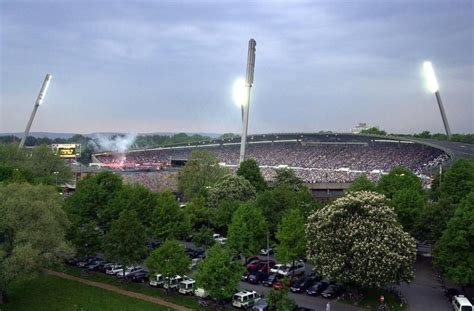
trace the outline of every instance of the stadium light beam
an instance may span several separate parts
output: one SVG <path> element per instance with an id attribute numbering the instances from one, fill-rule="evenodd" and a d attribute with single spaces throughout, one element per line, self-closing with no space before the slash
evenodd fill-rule
<path id="1" fill-rule="evenodd" d="M 427 87 L 430 92 L 435 94 L 440 111 L 442 119 L 448 140 L 452 139 L 451 138 L 451 132 L 446 114 L 440 95 L 439 91 L 439 87 L 437 79 L 431 62 L 426 60 L 423 64 L 423 68 Z"/>
<path id="2" fill-rule="evenodd" d="M 245 152 L 247 137 L 248 128 L 249 112 L 250 98 L 251 92 L 251 88 L 253 84 L 254 74 L 255 61 L 256 41 L 250 38 L 248 46 L 248 52 L 247 65 L 245 85 L 245 102 L 243 106 L 242 134 L 241 139 L 240 157 L 239 164 L 245 160 Z"/>
<path id="3" fill-rule="evenodd" d="M 23 136 L 21 141 L 19 145 L 19 149 L 22 149 L 24 145 L 34 119 L 36 112 L 38 108 L 42 103 L 43 101 L 49 86 L 52 76 L 52 75 L 48 73 L 45 78 L 35 103 L 34 106 L 32 113 L 28 122 Z"/>

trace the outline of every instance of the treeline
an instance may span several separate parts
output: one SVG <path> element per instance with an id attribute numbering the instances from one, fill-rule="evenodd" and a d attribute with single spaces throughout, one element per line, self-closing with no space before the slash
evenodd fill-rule
<path id="1" fill-rule="evenodd" d="M 447 135 L 440 133 L 431 133 L 427 130 L 417 134 L 397 134 L 395 133 L 389 134 L 393 136 L 412 137 L 426 139 L 432 139 L 442 141 L 447 141 Z M 471 144 L 474 144 L 474 134 L 468 133 L 470 134 L 451 134 L 451 141 L 455 142 L 459 142 Z M 363 130 L 359 133 L 363 134 L 376 135 L 386 136 L 388 132 L 375 127 Z"/>

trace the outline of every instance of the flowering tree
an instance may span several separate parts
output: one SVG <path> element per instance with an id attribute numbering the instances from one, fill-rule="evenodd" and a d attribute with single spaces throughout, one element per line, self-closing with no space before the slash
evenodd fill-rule
<path id="1" fill-rule="evenodd" d="M 332 204 L 317 211 L 309 217 L 306 232 L 308 244 L 308 259 L 314 265 L 316 272 L 330 279 L 346 284 L 364 288 L 373 287 L 381 287 L 387 284 L 399 283 L 401 281 L 410 281 L 413 277 L 413 266 L 416 256 L 416 245 L 414 240 L 408 233 L 404 232 L 397 220 L 396 214 L 383 195 L 365 191 L 351 193 L 337 200 Z"/>

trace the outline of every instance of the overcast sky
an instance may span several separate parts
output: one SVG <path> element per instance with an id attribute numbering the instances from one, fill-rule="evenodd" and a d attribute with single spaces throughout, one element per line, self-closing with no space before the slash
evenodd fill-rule
<path id="1" fill-rule="evenodd" d="M 14 1 L 0 0 L 0 101 L 0 132 L 23 131 L 45 74 L 49 72 L 53 77 L 46 99 L 38 111 L 31 131 L 72 132 L 84 133 L 97 132 L 241 132 L 241 110 L 232 102 L 232 84 L 237 77 L 245 75 L 248 40 L 254 37 L 257 43 L 255 77 L 250 109 L 249 133 L 331 131 L 346 131 L 359 122 L 366 122 L 391 132 L 406 133 L 423 131 L 442 132 L 443 126 L 434 95 L 426 91 L 421 73 L 421 63 L 427 59 L 432 60 L 452 132 L 474 132 L 474 86 L 473 75 L 474 9 L 472 0 L 420 1 L 409 0 L 333 1 L 162 1 Z"/>

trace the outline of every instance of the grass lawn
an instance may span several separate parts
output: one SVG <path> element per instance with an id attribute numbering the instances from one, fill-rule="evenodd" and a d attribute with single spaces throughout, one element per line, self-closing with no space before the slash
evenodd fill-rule
<path id="1" fill-rule="evenodd" d="M 380 296 L 384 295 L 385 301 L 390 311 L 404 311 L 407 309 L 407 305 L 400 305 L 397 301 L 396 297 L 394 294 L 382 289 L 370 289 L 364 296 L 364 297 L 357 305 L 364 308 L 371 310 L 376 310 L 379 305 Z M 341 299 L 340 301 L 344 303 L 353 304 L 353 302 L 347 300 Z"/>
<path id="2" fill-rule="evenodd" d="M 211 310 L 210 308 L 206 308 L 199 306 L 198 301 L 194 296 L 186 296 L 179 294 L 176 292 L 170 292 L 168 295 L 163 289 L 153 288 L 146 284 L 134 283 L 133 282 L 125 283 L 115 277 L 112 277 L 103 273 L 97 272 L 93 272 L 86 276 L 81 275 L 81 270 L 76 267 L 65 265 L 54 270 L 63 272 L 71 275 L 94 281 L 113 285 L 123 289 L 140 293 L 151 296 L 158 297 L 164 300 L 195 310 Z"/>
<path id="3" fill-rule="evenodd" d="M 13 284 L 8 291 L 9 303 L 0 306 L 0 310 L 4 311 L 15 310 L 85 310 L 172 310 L 168 308 L 112 292 L 86 285 L 73 281 L 63 279 L 53 276 L 43 275 L 31 281 Z"/>

